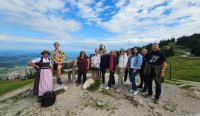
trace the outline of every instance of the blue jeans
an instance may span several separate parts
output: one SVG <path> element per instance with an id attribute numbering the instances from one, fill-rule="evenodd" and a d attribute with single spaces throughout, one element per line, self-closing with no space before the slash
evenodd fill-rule
<path id="1" fill-rule="evenodd" d="M 135 73 L 133 71 L 135 70 L 131 68 L 130 70 L 131 74 L 130 79 L 132 83 L 132 89 L 135 91 L 137 91 L 137 88 L 135 78 L 139 71 L 140 70 L 136 70 Z"/>

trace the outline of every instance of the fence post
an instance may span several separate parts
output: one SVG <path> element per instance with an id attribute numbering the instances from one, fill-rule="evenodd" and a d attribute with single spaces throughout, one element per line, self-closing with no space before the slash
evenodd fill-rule
<path id="1" fill-rule="evenodd" d="M 75 81 L 75 73 L 76 71 L 75 62 L 73 61 L 72 74 L 72 82 L 75 83 L 74 79 Z"/>
<path id="2" fill-rule="evenodd" d="M 170 61 L 170 80 L 172 80 L 172 63 Z"/>

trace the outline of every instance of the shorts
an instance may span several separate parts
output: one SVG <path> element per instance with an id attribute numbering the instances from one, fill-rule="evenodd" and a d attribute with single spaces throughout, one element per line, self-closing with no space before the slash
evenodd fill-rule
<path id="1" fill-rule="evenodd" d="M 58 64 L 54 63 L 53 66 L 53 70 L 57 70 Z M 63 63 L 62 66 L 63 68 Z"/>

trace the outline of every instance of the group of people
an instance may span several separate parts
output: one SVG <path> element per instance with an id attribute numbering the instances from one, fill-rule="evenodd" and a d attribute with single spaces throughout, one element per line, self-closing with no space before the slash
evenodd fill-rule
<path id="1" fill-rule="evenodd" d="M 142 88 L 141 92 L 147 92 L 146 97 L 150 97 L 153 95 L 152 84 L 154 79 L 156 87 L 155 94 L 155 98 L 153 102 L 158 103 L 160 97 L 161 91 L 161 85 L 164 79 L 165 72 L 167 63 L 166 62 L 166 56 L 160 51 L 159 44 L 156 43 L 152 44 L 152 49 L 149 53 L 144 47 L 140 53 L 137 46 L 132 49 L 128 49 L 126 52 L 122 47 L 120 50 L 118 56 L 116 51 L 112 50 L 108 54 L 103 44 L 100 44 L 100 48 L 95 49 L 95 53 L 88 57 L 84 51 L 81 51 L 79 57 L 75 60 L 75 64 L 78 68 L 78 78 L 76 82 L 77 86 L 81 85 L 82 76 L 83 78 L 82 84 L 87 80 L 87 72 L 89 69 L 92 70 L 92 78 L 95 80 L 100 78 L 103 86 L 105 83 L 105 74 L 109 68 L 109 78 L 108 83 L 106 88 L 107 90 L 111 88 L 115 85 L 115 72 L 119 73 L 118 74 L 118 80 L 116 92 L 120 92 L 123 88 L 124 82 L 126 82 L 129 76 L 132 87 L 129 91 L 137 96 L 138 88 Z M 51 54 L 46 50 L 42 52 L 42 57 L 29 62 L 29 64 L 37 69 L 39 69 L 38 74 L 35 84 L 34 88 L 35 92 L 39 97 L 43 95 L 45 91 L 52 91 L 52 70 L 56 70 L 57 83 L 62 84 L 61 77 L 60 79 L 62 65 L 64 61 L 65 57 L 64 53 L 59 48 L 59 43 L 55 42 L 54 45 L 55 49 L 52 54 L 52 59 L 47 57 Z M 135 78 L 140 73 L 140 83 L 137 87 Z M 54 62 L 52 67 L 51 59 Z"/>

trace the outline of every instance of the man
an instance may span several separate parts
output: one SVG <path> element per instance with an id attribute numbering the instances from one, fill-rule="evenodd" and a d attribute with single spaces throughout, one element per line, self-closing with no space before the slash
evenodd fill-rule
<path id="1" fill-rule="evenodd" d="M 148 92 L 147 97 L 153 96 L 152 95 L 152 83 L 154 79 L 156 86 L 156 91 L 155 89 L 156 93 L 155 96 L 154 103 L 158 104 L 160 95 L 161 95 L 161 85 L 164 79 L 165 72 L 167 64 L 166 59 L 166 58 L 165 54 L 161 52 L 158 44 L 156 43 L 155 42 L 152 46 L 152 52 L 149 54 L 147 62 L 145 68 L 145 74 L 148 74 Z"/>
<path id="2" fill-rule="evenodd" d="M 103 44 L 99 44 L 99 54 L 102 55 L 103 51 L 105 48 Z"/>
<path id="3" fill-rule="evenodd" d="M 108 63 L 108 56 L 106 55 L 106 51 L 104 48 L 102 54 L 101 58 L 100 69 L 101 73 L 102 85 L 105 83 L 105 76 L 106 70 L 108 66 L 107 61 Z"/>
<path id="4" fill-rule="evenodd" d="M 65 55 L 64 52 L 62 52 L 59 48 L 59 44 L 60 43 L 56 42 L 54 44 L 55 49 L 52 54 L 52 59 L 54 63 L 53 66 L 54 70 L 56 70 L 56 73 L 57 83 L 61 85 L 62 84 L 61 77 L 61 70 L 63 63 L 65 59 Z"/>
<path id="5" fill-rule="evenodd" d="M 138 88 L 142 88 L 144 89 L 140 91 L 143 92 L 147 92 L 147 77 L 144 73 L 145 65 L 147 61 L 147 51 L 148 53 L 147 49 L 143 48 L 141 52 L 142 56 L 143 56 L 143 60 L 140 72 L 140 80 L 141 80 L 139 85 Z M 144 84 L 144 88 L 143 86 Z"/>

